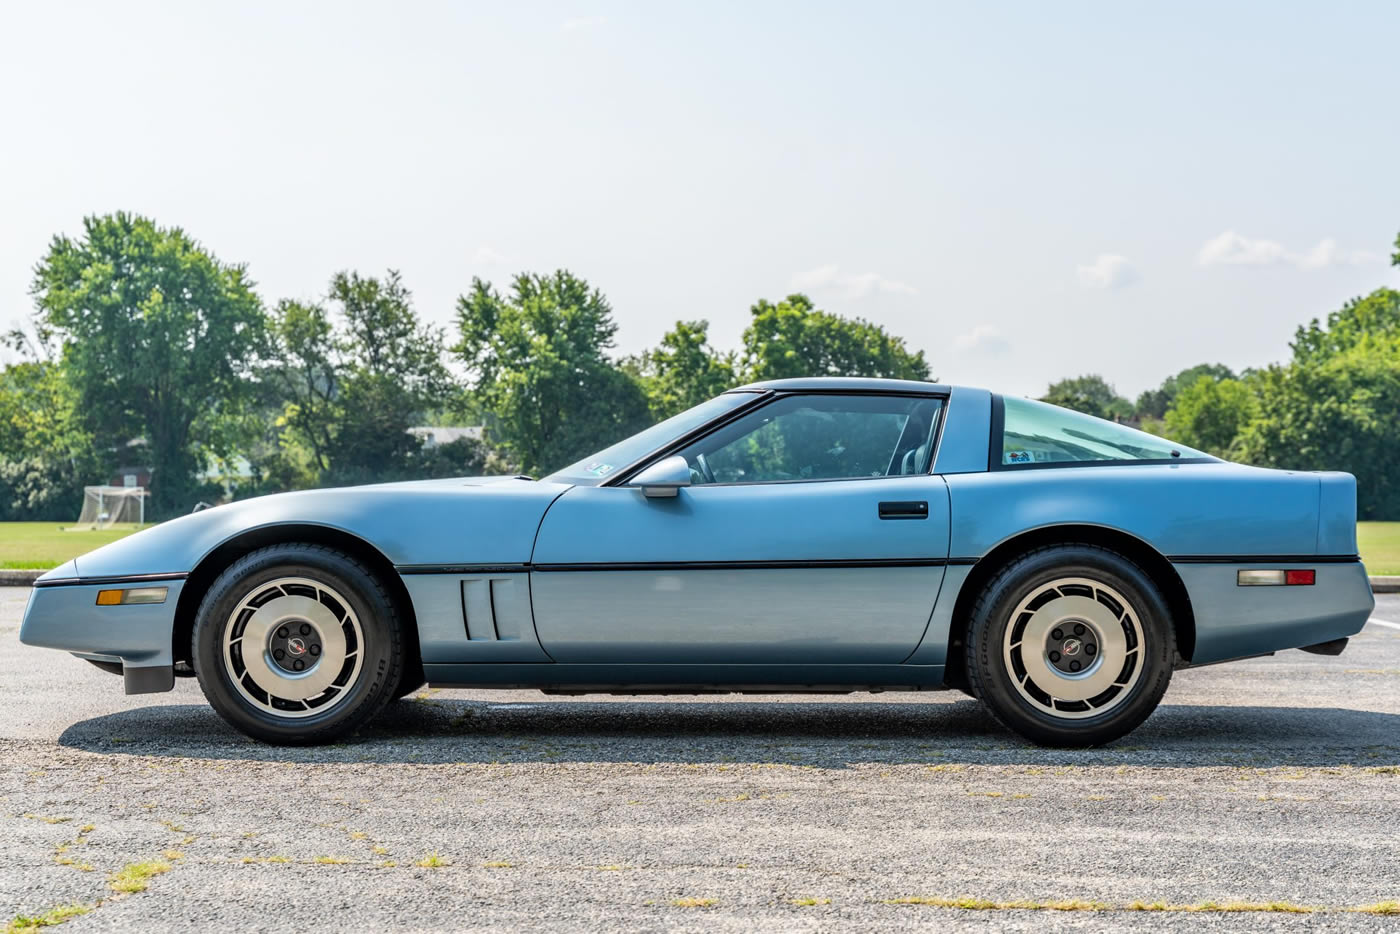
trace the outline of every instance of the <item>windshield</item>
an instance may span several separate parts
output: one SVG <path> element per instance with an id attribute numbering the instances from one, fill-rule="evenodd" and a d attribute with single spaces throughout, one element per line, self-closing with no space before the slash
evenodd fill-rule
<path id="1" fill-rule="evenodd" d="M 759 393 L 746 391 L 725 393 L 665 420 L 622 441 L 587 457 L 544 478 L 545 481 L 597 486 L 617 471 L 641 459 L 656 450 L 718 417 L 751 401 Z"/>

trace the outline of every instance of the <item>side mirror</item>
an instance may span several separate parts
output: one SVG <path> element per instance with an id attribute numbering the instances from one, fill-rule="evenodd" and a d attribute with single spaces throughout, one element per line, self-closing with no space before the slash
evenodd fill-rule
<path id="1" fill-rule="evenodd" d="M 685 458 L 679 455 L 674 455 L 658 461 L 635 476 L 631 481 L 631 485 L 640 489 L 647 498 L 676 497 L 680 488 L 691 485 L 690 467 Z"/>

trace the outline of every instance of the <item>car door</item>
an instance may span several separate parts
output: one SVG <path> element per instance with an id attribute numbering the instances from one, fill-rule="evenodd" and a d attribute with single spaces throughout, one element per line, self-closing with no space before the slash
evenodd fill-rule
<path id="1" fill-rule="evenodd" d="M 671 497 L 652 498 L 626 485 L 574 487 L 553 504 L 540 527 L 532 563 L 530 592 L 541 646 L 558 662 L 698 664 L 868 664 L 901 662 L 915 649 L 927 625 L 948 557 L 949 511 L 946 484 L 929 472 L 944 400 L 914 393 L 786 393 L 678 451 L 691 466 L 691 483 Z"/>

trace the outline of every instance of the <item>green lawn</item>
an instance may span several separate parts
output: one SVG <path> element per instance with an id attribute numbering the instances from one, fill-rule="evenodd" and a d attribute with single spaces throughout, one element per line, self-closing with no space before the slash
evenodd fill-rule
<path id="1" fill-rule="evenodd" d="M 1359 551 L 1366 565 L 1368 573 L 1374 575 L 1400 575 L 1400 522 L 1359 522 L 1357 529 Z"/>
<path id="2" fill-rule="evenodd" d="M 65 531 L 63 526 L 55 523 L 0 523 L 0 569 L 25 568 L 53 568 L 81 554 L 126 536 L 135 530 L 135 526 L 124 526 L 104 531 Z M 1400 522 L 1359 522 L 1358 527 L 1359 549 L 1370 574 L 1400 574 Z"/>
<path id="3" fill-rule="evenodd" d="M 54 568 L 77 556 L 124 537 L 136 530 L 136 525 L 122 525 L 109 530 L 66 531 L 64 526 L 57 523 L 35 522 L 0 522 L 0 569 L 39 568 Z"/>

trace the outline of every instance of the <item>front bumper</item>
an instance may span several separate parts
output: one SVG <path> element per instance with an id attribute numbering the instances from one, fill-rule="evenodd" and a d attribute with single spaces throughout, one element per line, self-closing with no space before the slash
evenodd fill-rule
<path id="1" fill-rule="evenodd" d="M 164 604 L 97 606 L 97 592 L 129 586 L 150 587 L 155 581 L 85 583 L 69 579 L 51 583 L 40 582 L 31 593 L 20 630 L 20 641 L 27 645 L 59 649 L 81 655 L 119 660 L 123 667 L 125 694 L 149 693 L 172 690 L 174 684 L 173 647 L 174 618 L 183 579 L 160 580 L 159 585 L 169 589 Z"/>

